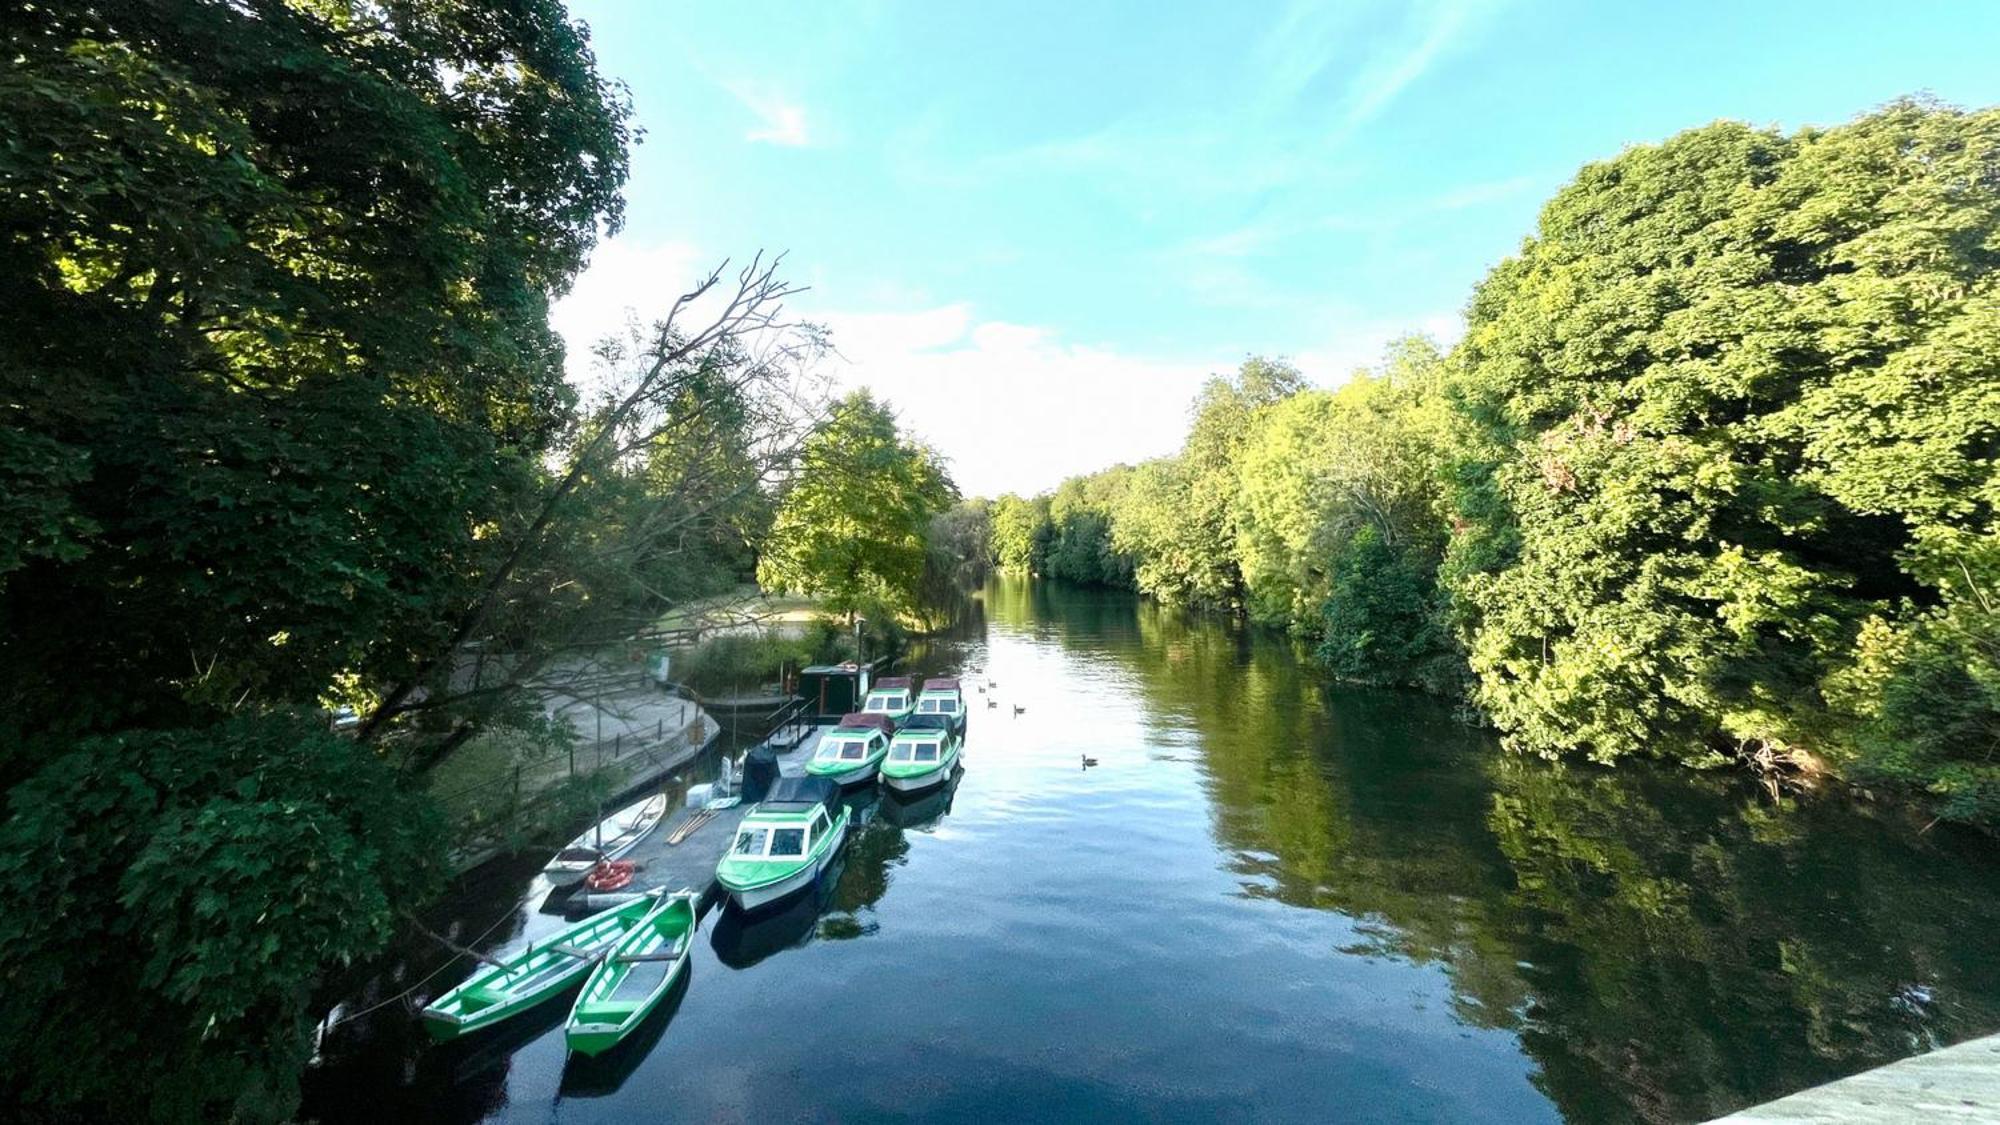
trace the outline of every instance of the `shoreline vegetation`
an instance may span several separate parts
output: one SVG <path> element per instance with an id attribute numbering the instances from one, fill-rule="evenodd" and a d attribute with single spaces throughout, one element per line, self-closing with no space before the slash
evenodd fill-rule
<path id="1" fill-rule="evenodd" d="M 1606 763 L 1651 756 L 1701 768 L 1742 763 L 1775 787 L 1838 777 L 1861 790 L 1909 794 L 1938 818 L 1991 828 L 2000 821 L 2000 184 L 2000 115 L 1905 99 L 1837 128 L 1791 133 L 1718 122 L 1586 167 L 1544 207 L 1537 231 L 1474 291 L 1464 339 L 1447 352 L 1422 337 L 1397 341 L 1383 364 L 1326 390 L 1280 359 L 1253 358 L 1202 390 L 1179 454 L 1070 479 L 1043 496 L 1001 496 L 989 509 L 999 569 L 1140 591 L 1166 602 L 1233 613 L 1301 636 L 1334 678 L 1417 687 L 1459 701 L 1517 752 Z"/>
<path id="2" fill-rule="evenodd" d="M 1545 206 L 1537 232 L 1477 288 L 1455 348 L 1405 340 L 1378 370 L 1326 391 L 1282 361 L 1253 359 L 1203 392 L 1179 455 L 1068 481 L 1045 498 L 962 499 L 945 462 L 867 391 L 831 395 L 829 333 L 788 317 L 783 258 L 758 255 L 657 293 L 628 331 L 593 348 L 596 380 L 574 384 L 547 312 L 623 218 L 632 108 L 559 0 L 443 0 L 419 8 L 178 3 L 34 6 L 7 25 L 4 106 L 0 462 L 1 890 L 30 908 L 0 914 L 0 1074 L 23 1117 L 278 1121 L 294 1113 L 322 980 L 383 950 L 407 914 L 440 893 L 453 843 L 437 789 L 442 766 L 510 731 L 558 741 L 548 700 L 584 698 L 748 584 L 815 603 L 832 623 L 801 625 L 813 657 L 836 653 L 858 619 L 876 636 L 938 629 L 994 567 L 1120 587 L 1293 629 L 1335 677 L 1415 685 L 1467 702 L 1523 753 L 1778 764 L 1820 761 L 1841 778 L 1919 794 L 1940 817 L 1992 826 L 2000 805 L 2000 112 L 1900 101 L 1837 128 L 1786 133 L 1719 122 L 1585 168 Z M 760 670 L 774 652 L 731 640 L 717 675 Z"/>

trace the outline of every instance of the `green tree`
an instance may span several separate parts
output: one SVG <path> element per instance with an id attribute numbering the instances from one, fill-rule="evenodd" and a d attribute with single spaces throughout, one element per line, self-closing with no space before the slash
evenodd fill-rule
<path id="1" fill-rule="evenodd" d="M 547 308 L 619 215 L 628 137 L 623 93 L 598 78 L 584 31 L 552 0 L 224 4 L 115 2 L 25 6 L 0 20 L 0 301 L 0 617 L 0 783 L 8 787 L 6 887 L 54 903 L 0 922 L 0 977 L 19 1001 L 0 1022 L 0 1071 L 11 1099 L 49 1116 L 283 1119 L 312 1024 L 306 1003 L 326 969 L 379 950 L 398 906 L 425 894 L 443 851 L 418 778 L 393 773 L 380 747 L 329 737 L 313 705 L 347 686 L 452 679 L 457 626 L 513 553 L 519 518 L 549 486 L 547 460 L 579 424 Z"/>
<path id="2" fill-rule="evenodd" d="M 1305 387 L 1302 375 L 1289 363 L 1254 357 L 1245 361 L 1233 378 L 1211 378 L 1195 403 L 1191 428 L 1178 457 L 1140 465 L 1113 520 L 1115 548 L 1136 560 L 1135 579 L 1138 589 L 1168 601 L 1225 609 L 1240 604 L 1243 580 L 1236 560 L 1238 459 L 1260 414 Z"/>
<path id="3" fill-rule="evenodd" d="M 765 589 L 795 591 L 821 597 L 829 609 L 841 615 L 880 606 L 899 613 L 917 612 L 926 562 L 926 536 L 933 520 L 958 500 L 956 490 L 936 453 L 900 433 L 894 414 L 865 391 L 854 392 L 836 404 L 827 423 L 804 443 L 795 480 L 781 497 L 757 574 Z"/>
<path id="4" fill-rule="evenodd" d="M 0 839 L 0 890 L 35 908 L 0 911 L 0 970 L 10 1001 L 0 1008 L 0 1067 L 9 1077 L 8 1099 L 30 1106 L 90 1107 L 107 1118 L 282 1120 L 296 1098 L 295 1077 L 310 1051 L 310 995 L 325 968 L 371 955 L 389 938 L 398 908 L 435 888 L 434 850 L 441 828 L 429 803 L 407 788 L 384 763 L 311 717 L 273 714 L 235 718 L 200 730 L 138 731 L 82 738 L 10 793 Z"/>
<path id="5" fill-rule="evenodd" d="M 1537 235 L 1481 285 L 1472 305 L 1457 395 L 1465 417 L 1451 576 L 1485 708 L 1518 747 L 1549 753 L 1579 746 L 1601 761 L 1644 752 L 1712 762 L 1717 748 L 1770 755 L 1811 748 L 1867 770 L 1867 722 L 1891 732 L 1917 716 L 1863 691 L 1844 716 L 1826 705 L 1854 683 L 1856 641 L 1874 621 L 1873 684 L 1905 677 L 1957 700 L 1957 733 L 1889 766 L 1948 795 L 1992 791 L 2000 723 L 1976 653 L 1949 639 L 1972 626 L 1997 573 L 1995 444 L 2000 441 L 2000 279 L 2000 184 L 1989 173 L 2000 156 L 2000 115 L 1902 101 L 1845 126 L 1791 135 L 1719 123 L 1587 168 L 1544 208 Z"/>
<path id="6" fill-rule="evenodd" d="M 547 302 L 581 265 L 601 224 L 617 225 L 627 137 L 623 96 L 598 78 L 583 32 L 552 0 L 415 4 L 129 3 L 35 5 L 0 21 L 9 66 L 0 78 L 0 347 L 0 487 L 10 498 L 0 509 L 0 680 L 15 731 L 0 776 L 33 771 L 42 733 L 206 720 L 247 702 L 310 700 L 341 672 L 388 679 L 409 671 L 439 639 L 440 610 L 468 595 L 494 544 L 479 532 L 533 488 L 539 457 L 569 418 L 560 344 L 546 323 Z"/>
<path id="7" fill-rule="evenodd" d="M 1042 569 L 1049 531 L 1049 520 L 1046 501 L 1040 498 L 1026 499 L 1007 493 L 994 502 L 991 520 L 992 553 L 995 565 L 1002 571 L 1017 574 L 1034 574 Z"/>

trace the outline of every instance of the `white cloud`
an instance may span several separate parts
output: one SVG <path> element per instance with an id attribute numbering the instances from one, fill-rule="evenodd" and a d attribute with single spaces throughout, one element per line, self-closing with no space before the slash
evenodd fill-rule
<path id="1" fill-rule="evenodd" d="M 745 140 L 754 143 L 766 143 L 790 147 L 804 147 L 810 143 L 805 112 L 802 106 L 765 88 L 739 83 L 725 83 L 725 88 L 758 119 L 759 124 L 745 133 Z"/>
<path id="2" fill-rule="evenodd" d="M 1337 326 L 1322 344 L 1306 349 L 1291 357 L 1294 363 L 1309 380 L 1321 386 L 1334 387 L 1346 382 L 1360 369 L 1376 367 L 1382 362 L 1392 341 L 1412 334 L 1428 336 L 1442 348 L 1449 349 L 1462 337 L 1464 330 L 1462 317 L 1455 313 L 1437 312 L 1409 319 L 1355 319 L 1336 316 L 1332 318 Z"/>
<path id="3" fill-rule="evenodd" d="M 905 426 L 949 457 L 954 477 L 965 495 L 1027 494 L 1050 488 L 1067 476 L 1174 452 L 1184 434 L 1192 398 L 1209 374 L 1231 368 L 1235 361 L 1224 356 L 1208 362 L 1148 358 L 1064 341 L 1046 329 L 1000 321 L 979 321 L 966 304 L 949 304 L 912 312 L 823 315 L 845 362 L 834 375 L 846 387 L 866 387 L 893 403 Z"/>
<path id="4" fill-rule="evenodd" d="M 798 310 L 831 328 L 838 355 L 827 372 L 842 388 L 866 387 L 891 404 L 907 428 L 949 457 L 954 478 L 966 495 L 1030 494 L 1050 488 L 1066 477 L 1173 453 L 1186 433 L 1191 404 L 1208 376 L 1232 371 L 1244 357 L 1236 351 L 1194 358 L 1145 356 L 1067 340 L 1048 328 L 979 318 L 971 304 L 955 302 L 865 313 Z M 568 342 L 570 379 L 586 392 L 604 383 L 591 352 L 599 339 L 661 314 L 717 262 L 684 241 L 642 245 L 627 238 L 602 244 L 570 294 L 555 304 L 550 321 Z M 1345 381 L 1357 369 L 1379 363 L 1390 341 L 1409 332 L 1425 332 L 1447 347 L 1463 332 L 1456 313 L 1439 313 L 1408 319 L 1370 319 L 1344 309 L 1322 311 L 1319 321 L 1330 326 L 1322 342 L 1289 356 L 1312 382 L 1330 387 Z"/>
<path id="5" fill-rule="evenodd" d="M 675 299 L 690 289 L 715 264 L 689 243 L 670 242 L 642 245 L 626 238 L 599 244 L 585 271 L 578 276 L 570 292 L 551 306 L 550 325 L 566 340 L 566 369 L 571 382 L 586 390 L 602 385 L 603 377 L 593 351 L 606 336 L 623 336 L 629 322 L 648 323 L 665 315 Z"/>

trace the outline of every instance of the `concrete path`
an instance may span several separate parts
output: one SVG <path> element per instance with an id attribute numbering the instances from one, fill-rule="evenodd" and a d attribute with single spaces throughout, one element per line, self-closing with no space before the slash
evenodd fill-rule
<path id="1" fill-rule="evenodd" d="M 1766 1125 L 1903 1125 L 1910 1123 L 2000 1123 L 2000 1035 L 1992 1035 L 1892 1063 L 1717 1119 L 1721 1122 Z"/>

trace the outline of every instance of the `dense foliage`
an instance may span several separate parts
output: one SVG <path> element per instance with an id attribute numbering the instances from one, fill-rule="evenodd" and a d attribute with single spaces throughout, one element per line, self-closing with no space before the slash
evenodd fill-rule
<path id="1" fill-rule="evenodd" d="M 315 707 L 437 668 L 461 616 L 508 550 L 507 528 L 545 487 L 547 455 L 579 421 L 546 309 L 619 213 L 628 138 L 623 95 L 598 78 L 583 32 L 554 0 L 396 0 L 370 4 L 110 2 L 13 5 L 0 23 L 0 304 L 0 784 L 8 788 L 4 888 L 16 904 L 0 927 L 0 1070 L 11 1100 L 41 1114 L 193 1119 L 285 1117 L 311 1022 L 306 1000 L 327 967 L 370 954 L 435 874 L 444 849 L 421 785 L 373 745 L 330 736 Z M 585 534 L 573 519 L 550 529 L 568 543 Z"/>
<path id="2" fill-rule="evenodd" d="M 438 870 L 431 856 L 440 827 L 427 800 L 403 786 L 390 768 L 309 716 L 273 715 L 233 719 L 197 730 L 138 730 L 83 738 L 10 792 L 0 835 L 0 889 L 16 906 L 0 913 L 0 968 L 8 999 L 0 1008 L 0 1067 L 9 1077 L 8 1096 L 30 1105 L 96 1105 L 112 1119 L 281 1119 L 291 1111 L 291 1078 L 310 1051 L 308 998 L 324 967 L 371 955 L 389 937 L 398 906 L 429 890 Z"/>
<path id="3" fill-rule="evenodd" d="M 1579 747 L 1601 761 L 1643 752 L 1703 761 L 1720 749 L 1768 756 L 1813 750 L 1853 769 L 1927 784 L 1954 816 L 2000 814 L 2000 720 L 1990 658 L 1972 638 L 1991 635 L 1990 596 L 2000 578 L 2000 475 L 2000 111 L 1970 114 L 1905 102 L 1840 128 L 1791 136 L 1720 123 L 1588 168 L 1544 209 L 1539 234 L 1479 288 L 1460 358 L 1467 500 L 1451 566 L 1481 705 L 1519 747 L 1547 753 Z"/>
<path id="4" fill-rule="evenodd" d="M 1383 366 L 1330 392 L 1310 389 L 1286 366 L 1258 360 L 1204 390 L 1180 455 L 1067 482 L 1052 495 L 995 504 L 993 555 L 1002 568 L 1136 588 L 1166 600 L 1235 610 L 1310 638 L 1327 669 L 1346 679 L 1415 684 L 1466 698 L 1520 750 L 1612 761 L 1635 753 L 1709 765 L 1732 757 L 1924 787 L 1946 817 L 2000 819 L 2000 472 L 2000 117 L 1905 101 L 1838 128 L 1787 135 L 1725 122 L 1587 168 L 1545 207 L 1537 233 L 1477 289 L 1464 341 L 1446 357 L 1421 340 L 1397 344 Z"/>
<path id="5" fill-rule="evenodd" d="M 804 443 L 795 479 L 782 491 L 768 541 L 758 563 L 758 581 L 767 590 L 813 594 L 829 611 L 845 615 L 919 614 L 933 522 L 958 501 L 956 490 L 937 453 L 900 433 L 894 414 L 865 391 L 855 391 L 835 405 L 831 418 Z"/>
<path id="6" fill-rule="evenodd" d="M 626 140 L 623 103 L 596 75 L 585 41 L 554 0 L 232 5 L 189 2 L 28 5 L 0 22 L 10 63 L 0 82 L 0 381 L 7 412 L 0 419 L 0 583 L 0 665 L 9 722 L 25 735 L 207 719 L 242 700 L 310 700 L 340 672 L 397 676 L 431 646 L 441 607 L 465 596 L 490 547 L 479 522 L 517 502 L 570 406 L 546 302 L 580 266 L 602 221 L 616 222 Z M 12 754 L 0 767 L 15 777 L 35 765 Z"/>

